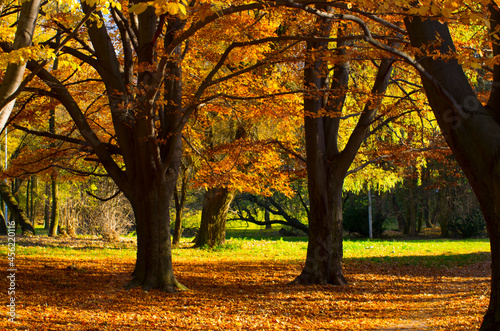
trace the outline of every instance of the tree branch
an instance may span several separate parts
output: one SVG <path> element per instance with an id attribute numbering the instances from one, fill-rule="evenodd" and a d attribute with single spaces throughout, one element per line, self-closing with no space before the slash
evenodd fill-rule
<path id="1" fill-rule="evenodd" d="M 89 148 L 88 153 L 92 151 L 90 143 L 85 140 L 82 140 L 62 135 L 39 131 L 32 130 L 21 126 L 17 124 L 11 124 L 14 128 L 33 135 L 57 140 L 70 143 Z M 107 143 L 103 143 L 111 154 L 121 154 L 120 150 L 118 146 Z"/>

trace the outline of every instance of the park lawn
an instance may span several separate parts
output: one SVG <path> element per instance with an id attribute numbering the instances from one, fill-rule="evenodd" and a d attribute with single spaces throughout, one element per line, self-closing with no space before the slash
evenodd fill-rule
<path id="1" fill-rule="evenodd" d="M 489 244 L 487 240 L 416 240 L 412 241 L 392 240 L 348 240 L 344 241 L 345 261 L 345 274 L 350 285 L 345 287 L 327 286 L 298 286 L 288 285 L 302 270 L 307 247 L 305 238 L 281 238 L 271 237 L 263 239 L 254 236 L 229 239 L 226 245 L 213 249 L 191 249 L 189 241 L 185 239 L 180 247 L 172 250 L 177 278 L 191 291 L 170 294 L 153 291 L 146 293 L 139 289 L 124 291 L 123 286 L 130 279 L 135 257 L 134 238 L 125 238 L 122 242 L 110 243 L 90 238 L 71 239 L 39 237 L 18 239 L 16 250 L 16 323 L 7 322 L 7 306 L 2 307 L 0 329 L 59 330 L 281 330 L 398 330 L 476 330 L 487 307 L 489 291 Z M 6 267 L 6 238 L 1 238 L 0 253 Z M 0 295 L 1 302 L 7 302 L 7 281 Z M 7 279 L 5 266 L 2 271 L 2 279 Z"/>

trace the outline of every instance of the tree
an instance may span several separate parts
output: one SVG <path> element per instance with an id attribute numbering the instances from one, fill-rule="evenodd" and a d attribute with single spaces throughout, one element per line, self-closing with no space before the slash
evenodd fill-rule
<path id="1" fill-rule="evenodd" d="M 40 0 L 25 1 L 22 5 L 19 14 L 19 20 L 16 31 L 14 41 L 12 45 L 12 50 L 18 52 L 20 57 L 16 62 L 12 62 L 8 64 L 0 89 L 0 131 L 3 131 L 10 116 L 15 102 L 15 94 L 21 85 L 26 67 L 26 62 L 23 57 L 22 52 L 32 45 L 32 41 L 41 2 Z M 2 1 L 0 13 L 4 6 Z"/>
<path id="2" fill-rule="evenodd" d="M 464 73 L 462 67 L 454 57 L 455 47 L 447 24 L 436 20 L 425 19 L 416 15 L 404 20 L 413 46 L 421 48 L 428 47 L 439 54 L 436 58 L 428 57 L 419 58 L 421 67 L 419 71 L 431 106 L 446 140 L 478 198 L 487 226 L 490 239 L 492 258 L 492 272 L 490 302 L 480 330 L 500 330 L 500 210 L 500 161 L 498 151 L 500 147 L 500 103 L 500 90 L 496 84 L 500 84 L 500 66 L 495 64 L 493 70 L 493 85 L 487 104 L 483 106 Z M 489 5 L 493 55 L 500 55 L 500 46 L 497 42 L 498 38 L 498 27 L 500 23 L 500 13 L 496 4 L 492 1 Z M 440 42 L 436 45 L 437 35 Z"/>
<path id="3" fill-rule="evenodd" d="M 247 193 L 239 194 L 235 200 L 234 209 L 233 213 L 237 215 L 230 219 L 249 222 L 259 225 L 265 225 L 266 229 L 270 229 L 272 224 L 278 224 L 288 226 L 302 231 L 307 234 L 309 231 L 308 225 L 302 223 L 298 218 L 301 213 L 296 206 L 303 206 L 307 215 L 309 208 L 296 200 L 277 192 L 271 196 L 262 197 Z M 264 221 L 259 221 L 259 214 L 263 209 L 264 215 Z M 271 215 L 278 218 L 276 219 L 271 219 Z M 301 200 L 300 192 L 296 192 Z M 290 202 L 287 206 L 287 202 Z"/>
<path id="4" fill-rule="evenodd" d="M 14 215 L 18 219 L 23 234 L 28 234 L 30 231 L 34 236 L 35 232 L 33 225 L 30 222 L 29 218 L 19 204 L 17 200 L 12 193 L 11 189 L 9 187 L 5 182 L 1 181 L 0 184 L 0 195 L 2 199 L 7 205 L 9 209 Z"/>
<path id="5" fill-rule="evenodd" d="M 174 198 L 176 217 L 175 215 L 174 232 L 172 238 L 172 245 L 179 245 L 180 239 L 182 232 L 182 217 L 184 206 L 186 201 L 189 172 L 189 166 L 182 162 L 181 167 L 181 175 L 179 176 L 177 186 L 174 192 Z"/>
<path id="6" fill-rule="evenodd" d="M 276 63 L 269 63 L 254 71 L 246 73 L 233 82 L 225 83 L 223 89 L 230 91 L 232 95 L 225 99 L 215 100 L 198 112 L 196 120 L 186 131 L 192 146 L 200 146 L 195 150 L 204 159 L 196 175 L 196 183 L 206 189 L 201 217 L 200 230 L 195 240 L 195 246 L 213 246 L 225 243 L 227 215 L 229 207 L 237 192 L 252 192 L 258 194 L 270 194 L 271 189 L 283 191 L 289 190 L 289 173 L 284 166 L 279 144 L 284 145 L 292 144 L 296 140 L 297 116 L 289 116 L 299 98 L 294 95 L 280 96 L 281 86 L 289 83 L 285 66 L 277 56 Z M 257 12 L 249 16 L 225 17 L 212 27 L 214 33 L 201 35 L 197 42 L 213 43 L 215 51 L 221 45 L 227 44 L 229 39 L 246 39 L 250 33 L 254 39 L 266 32 L 276 30 L 281 18 L 263 20 L 265 13 Z M 278 41 L 269 44 L 265 44 L 242 50 L 240 56 L 224 66 L 224 70 L 232 74 L 245 67 L 248 61 L 252 61 L 248 54 L 256 58 L 264 56 L 271 48 L 280 49 Z M 258 18 L 248 29 L 232 29 L 229 33 L 225 27 L 240 24 Z M 210 58 L 211 54 L 204 51 L 198 54 L 197 58 Z"/>
<path id="7" fill-rule="evenodd" d="M 199 231 L 195 239 L 195 247 L 202 247 L 206 245 L 212 247 L 223 244 L 225 243 L 226 231 L 226 225 L 229 208 L 235 196 L 236 192 L 235 188 L 220 182 L 216 186 L 210 187 L 205 191 Z M 238 124 L 234 137 L 234 141 L 245 138 L 246 134 L 245 129 Z M 209 137 L 211 137 L 210 146 L 212 149 L 214 143 L 212 130 L 210 130 Z"/>
<path id="8" fill-rule="evenodd" d="M 359 148 L 370 132 L 369 128 L 376 114 L 380 99 L 374 99 L 366 104 L 343 150 L 340 149 L 339 136 L 341 116 L 345 101 L 349 78 L 349 62 L 346 56 L 347 39 L 341 38 L 348 36 L 343 26 L 337 30 L 337 46 L 334 52 L 337 58 L 333 65 L 333 76 L 329 77 L 328 63 L 323 59 L 327 57 L 329 39 L 333 25 L 331 19 L 319 17 L 314 35 L 327 41 L 308 41 L 304 77 L 305 85 L 309 90 L 304 99 L 304 111 L 309 199 L 310 203 L 309 226 L 309 240 L 306 260 L 304 268 L 294 282 L 300 284 L 327 284 L 342 285 L 346 284 L 342 269 L 342 242 L 343 238 L 342 221 L 342 193 L 344 180 Z M 388 58 L 381 61 L 372 90 L 373 94 L 379 96 L 384 94 L 388 84 L 392 69 L 392 60 Z M 317 91 L 333 91 L 327 96 Z M 320 9 L 330 10 L 324 7 Z"/>
<path id="9" fill-rule="evenodd" d="M 91 1 L 87 3 L 82 1 L 81 6 L 84 15 L 85 28 L 74 43 L 63 47 L 48 40 L 45 44 L 80 62 L 89 79 L 81 80 L 82 76 L 66 75 L 60 72 L 53 73 L 40 67 L 35 61 L 28 62 L 28 67 L 48 88 L 39 92 L 59 101 L 68 112 L 85 141 L 61 136 L 51 136 L 82 146 L 90 147 L 100 165 L 104 168 L 131 203 L 135 216 L 138 241 L 137 246 L 137 258 L 132 280 L 127 287 L 141 286 L 146 290 L 157 288 L 169 291 L 184 289 L 174 276 L 171 253 L 169 204 L 173 195 L 180 165 L 182 152 L 181 138 L 183 129 L 192 113 L 211 101 L 224 96 L 218 88 L 222 83 L 274 61 L 266 54 L 260 59 L 246 63 L 246 67 L 227 74 L 220 70 L 229 58 L 232 51 L 268 41 L 233 41 L 209 63 L 198 63 L 199 74 L 204 76 L 201 80 L 182 79 L 182 62 L 189 53 L 188 41 L 207 25 L 227 15 L 238 14 L 244 16 L 253 10 L 262 9 L 270 5 L 261 2 L 237 5 L 222 8 L 208 4 L 194 4 L 193 17 L 187 17 L 184 3 L 153 2 L 154 7 L 142 1 L 131 5 L 128 18 L 122 11 L 119 3 L 112 2 L 107 9 L 108 2 Z M 95 132 L 101 128 L 89 122 L 86 109 L 94 107 L 93 100 L 75 98 L 81 85 L 93 82 L 105 91 L 107 113 L 99 112 L 104 116 L 108 116 L 112 124 L 111 143 L 107 143 Z M 75 35 L 68 27 L 56 25 L 57 32 L 66 36 L 62 43 Z M 271 55 L 279 54 L 281 49 L 270 50 Z M 183 90 L 185 81 L 189 81 L 192 85 L 187 84 L 186 94 Z M 247 26 L 260 19 L 252 15 L 252 21 Z M 112 39 L 117 30 L 119 40 Z M 111 16 L 104 15 L 105 11 L 110 11 Z M 107 21 L 112 18 L 113 25 Z"/>

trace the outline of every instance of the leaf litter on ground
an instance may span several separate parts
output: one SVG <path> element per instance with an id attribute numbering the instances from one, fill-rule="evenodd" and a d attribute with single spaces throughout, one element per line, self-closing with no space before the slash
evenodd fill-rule
<path id="1" fill-rule="evenodd" d="M 344 287 L 330 286 L 302 286 L 288 285 L 300 272 L 303 265 L 304 243 L 288 243 L 242 240 L 218 250 L 195 250 L 184 247 L 174 250 L 174 261 L 177 278 L 191 290 L 172 294 L 155 291 L 145 292 L 140 289 L 125 291 L 122 287 L 129 281 L 134 265 L 134 244 L 132 240 L 109 244 L 98 240 L 69 240 L 64 244 L 53 239 L 37 238 L 31 241 L 23 238 L 19 244 L 16 260 L 16 323 L 8 322 L 8 308 L 3 305 L 0 329 L 39 330 L 477 330 L 488 305 L 490 269 L 487 252 L 470 252 L 467 260 L 454 264 L 447 257 L 432 264 L 423 263 L 428 257 L 417 260 L 418 252 L 412 252 L 410 263 L 402 256 L 386 259 L 360 258 L 346 251 L 345 272 L 349 285 Z M 252 251 L 245 256 L 245 249 L 254 249 L 263 254 L 252 257 Z M 8 302 L 7 291 L 3 290 L 0 295 L 1 302 Z M 44 247 L 52 245 L 59 248 L 55 253 Z M 2 279 L 6 279 L 6 268 L 2 269 Z M 298 247 L 293 254 L 288 251 L 294 246 Z M 4 257 L 7 250 L 0 250 Z"/>

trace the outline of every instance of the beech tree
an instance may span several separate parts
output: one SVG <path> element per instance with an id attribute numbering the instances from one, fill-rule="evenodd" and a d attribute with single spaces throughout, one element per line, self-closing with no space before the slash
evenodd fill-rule
<path id="1" fill-rule="evenodd" d="M 26 62 L 23 58 L 23 54 L 32 44 L 33 36 L 38 16 L 41 0 L 33 0 L 31 1 L 25 1 L 21 6 L 19 13 L 20 20 L 18 20 L 15 35 L 11 46 L 15 60 L 7 61 L 7 66 L 0 87 L 0 133 L 4 130 L 11 114 L 16 100 L 15 95 L 19 92 L 23 79 L 26 66 Z M 22 226 L 23 233 L 29 231 L 35 233 L 34 229 L 27 217 L 20 208 L 16 200 L 5 183 L 1 184 L 1 194 L 4 201 L 8 204 L 9 208 L 17 214 Z M 0 4 L 0 14 L 3 12 L 4 6 L 3 0 Z"/>
<path id="2" fill-rule="evenodd" d="M 376 40 L 367 23 L 356 15 L 338 15 L 309 8 L 308 10 L 324 18 L 344 20 L 356 23 L 363 31 L 364 39 L 374 47 L 389 52 L 413 66 L 421 77 L 430 105 L 447 142 L 470 183 L 478 199 L 486 221 L 489 235 L 492 255 L 492 285 L 489 306 L 480 330 L 500 330 L 500 293 L 498 289 L 500 280 L 500 215 L 498 206 L 500 206 L 500 165 L 498 151 L 500 147 L 500 118 L 498 110 L 498 82 L 500 78 L 500 68 L 493 57 L 493 82 L 489 98 L 484 106 L 480 101 L 463 69 L 464 64 L 474 63 L 475 59 L 470 57 L 462 66 L 458 61 L 456 49 L 446 21 L 455 13 L 466 15 L 460 19 L 467 21 L 475 21 L 479 18 L 482 24 L 481 10 L 488 8 L 490 13 L 490 35 L 492 39 L 493 56 L 499 55 L 500 48 L 497 43 L 500 14 L 497 4 L 492 1 L 483 1 L 473 4 L 464 3 L 465 12 L 461 10 L 462 3 L 454 2 L 446 2 L 442 7 L 434 3 L 418 6 L 413 3 L 401 3 L 405 18 L 404 22 L 413 47 L 418 48 L 414 56 Z M 377 17 L 367 15 L 368 18 L 373 19 L 396 31 L 401 29 L 387 21 L 383 22 Z M 356 11 L 366 13 L 356 8 Z"/>
<path id="3" fill-rule="evenodd" d="M 461 66 L 453 56 L 456 50 L 447 24 L 439 21 L 413 16 L 404 20 L 413 46 L 422 48 L 429 47 L 434 51 L 438 51 L 439 56 L 435 58 L 429 57 L 419 58 L 421 66 L 420 74 L 430 103 L 446 140 L 478 198 L 487 226 L 490 239 L 492 258 L 492 272 L 490 302 L 480 330 L 500 330 L 500 208 L 500 160 L 498 151 L 500 150 L 500 98 L 498 85 L 500 81 L 500 66 L 495 64 L 493 70 L 493 85 L 487 104 L 483 105 L 472 88 Z M 489 3 L 493 55 L 498 56 L 500 52 L 498 29 L 500 25 L 500 12 L 495 2 Z M 439 43 L 436 42 L 439 35 Z"/>
<path id="4" fill-rule="evenodd" d="M 65 37 L 60 44 L 50 38 L 44 43 L 79 65 L 88 78 L 82 80 L 79 75 L 48 71 L 35 61 L 29 61 L 27 66 L 48 89 L 37 88 L 37 92 L 57 100 L 67 111 L 84 140 L 47 133 L 45 135 L 92 149 L 95 161 L 103 167 L 131 203 L 135 215 L 137 235 L 137 258 L 132 280 L 126 288 L 141 286 L 146 290 L 157 288 L 167 291 L 181 290 L 185 288 L 174 276 L 171 253 L 169 205 L 174 192 L 182 155 L 181 133 L 191 114 L 217 98 L 230 97 L 221 84 L 274 61 L 273 56 L 282 52 L 278 47 L 267 52 L 229 73 L 221 69 L 232 62 L 240 65 L 239 50 L 268 42 L 248 40 L 244 35 L 241 40 L 228 43 L 207 63 L 198 63 L 197 73 L 202 79 L 183 79 L 183 61 L 189 58 L 191 49 L 188 42 L 205 27 L 225 16 L 239 14 L 244 26 L 250 27 L 261 18 L 249 14 L 253 10 L 260 10 L 270 5 L 260 2 L 222 7 L 217 4 L 195 3 L 191 9 L 195 14 L 187 16 L 185 3 L 141 2 L 127 4 L 126 11 L 122 11 L 119 2 L 81 1 L 81 10 L 84 16 L 76 15 L 86 26 L 73 32 L 67 24 L 75 24 L 73 19 L 53 25 L 54 32 Z M 100 109 L 88 98 L 76 98 L 86 84 L 94 84 L 102 89 L 107 102 L 98 106 L 108 110 L 99 112 L 101 117 L 107 117 L 113 126 L 104 130 L 88 120 L 88 109 Z M 107 142 L 103 139 L 110 134 L 112 138 Z M 232 51 L 239 54 L 232 59 Z M 67 43 L 72 37 L 76 41 Z"/>
<path id="5" fill-rule="evenodd" d="M 29 50 L 28 47 L 32 46 L 33 35 L 35 29 L 41 2 L 40 0 L 31 0 L 23 3 L 19 12 L 19 19 L 14 39 L 11 47 L 13 52 L 18 52 L 11 55 L 17 55 L 18 59 L 14 61 L 9 61 L 0 88 L 0 131 L 3 131 L 10 116 L 15 103 L 15 94 L 21 86 L 23 80 L 26 67 L 26 62 L 23 56 L 24 51 Z M 4 7 L 4 0 L 0 4 L 0 14 Z"/>
<path id="6" fill-rule="evenodd" d="M 346 94 L 349 84 L 349 58 L 345 55 L 349 40 L 344 26 L 336 27 L 330 18 L 318 17 L 313 35 L 322 41 L 308 41 L 304 74 L 304 81 L 307 92 L 304 98 L 304 116 L 305 128 L 308 184 L 310 205 L 309 224 L 309 240 L 306 260 L 304 268 L 294 282 L 300 284 L 324 284 L 345 285 L 346 281 L 342 270 L 342 242 L 343 238 L 342 217 L 342 196 L 344 179 L 361 145 L 370 133 L 370 127 L 375 117 L 381 98 L 368 101 L 359 117 L 356 125 L 342 150 L 339 133 Z M 371 92 L 375 95 L 383 95 L 387 88 L 392 69 L 392 60 L 388 58 L 383 60 L 379 66 Z M 334 73 L 330 76 L 327 58 L 329 53 L 328 44 L 331 40 L 336 42 L 336 47 L 333 51 L 335 59 L 332 65 Z M 331 38 L 332 29 L 336 29 L 337 38 Z M 318 7 L 328 12 L 333 9 L 329 7 Z"/>

